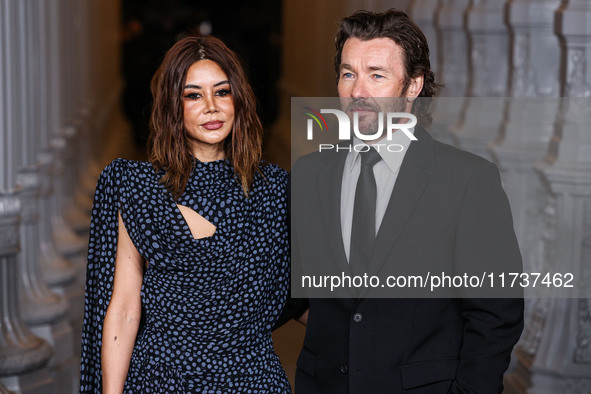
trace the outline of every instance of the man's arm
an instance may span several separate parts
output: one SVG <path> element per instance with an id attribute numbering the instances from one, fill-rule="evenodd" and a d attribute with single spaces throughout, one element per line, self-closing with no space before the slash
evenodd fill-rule
<path id="1" fill-rule="evenodd" d="M 466 190 L 457 223 L 454 261 L 457 272 L 484 273 L 507 271 L 520 272 L 522 268 L 522 261 L 513 227 L 512 215 L 506 195 L 502 188 L 499 174 L 495 165 L 488 162 L 475 171 Z M 456 393 L 500 393 L 503 387 L 502 383 L 503 375 L 509 365 L 512 349 L 519 338 L 523 328 L 523 299 L 519 297 L 521 289 L 511 293 L 519 298 L 463 298 L 462 303 L 462 314 L 465 321 L 461 354 L 455 382 L 449 392 Z M 504 291 L 496 287 L 494 291 Z M 505 294 L 497 293 L 500 297 Z"/>

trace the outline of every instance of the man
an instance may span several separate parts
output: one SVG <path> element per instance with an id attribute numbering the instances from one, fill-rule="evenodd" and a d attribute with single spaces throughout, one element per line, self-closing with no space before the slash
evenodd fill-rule
<path id="1" fill-rule="evenodd" d="M 520 268 L 521 259 L 512 225 L 511 213 L 496 166 L 484 159 L 433 140 L 422 126 L 430 123 L 427 98 L 434 95 L 438 86 L 430 69 L 428 44 L 422 32 L 403 12 L 392 10 L 380 14 L 360 11 L 342 21 L 336 39 L 335 68 L 342 107 L 352 118 L 356 112 L 360 133 L 372 135 L 378 127 L 378 112 L 413 112 L 420 123 L 412 130 L 417 140 L 412 141 L 398 131 L 392 135 L 404 149 L 395 155 L 383 149 L 370 157 L 354 149 L 328 153 L 318 152 L 301 158 L 294 166 L 292 173 L 292 255 L 294 259 L 293 287 L 298 279 L 300 261 L 304 271 L 331 264 L 351 274 L 413 272 L 413 267 L 429 266 L 460 272 L 501 263 Z M 300 320 L 308 320 L 303 348 L 297 360 L 296 393 L 501 393 L 503 372 L 508 368 L 511 351 L 523 329 L 523 300 L 517 299 L 465 298 L 365 298 L 358 295 L 353 298 L 310 298 L 308 310 Z M 375 152 L 383 138 L 367 142 Z M 359 217 L 370 218 L 368 227 Z"/>

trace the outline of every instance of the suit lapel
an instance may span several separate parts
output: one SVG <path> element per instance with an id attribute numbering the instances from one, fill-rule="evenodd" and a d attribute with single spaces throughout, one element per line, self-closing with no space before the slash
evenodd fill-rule
<path id="1" fill-rule="evenodd" d="M 343 151 L 322 157 L 324 166 L 319 169 L 318 176 L 318 186 L 322 215 L 332 256 L 334 257 L 337 272 L 343 272 L 347 275 L 351 275 L 350 269 L 345 252 L 342 238 L 341 215 L 341 199 L 342 179 L 345 161 L 347 156 L 347 151 Z M 352 309 L 356 302 L 356 298 L 338 298 L 335 300 L 340 303 L 348 310 Z M 351 289 L 351 297 L 356 295 Z"/>
<path id="2" fill-rule="evenodd" d="M 349 268 L 347 262 L 342 239 L 341 217 L 340 215 L 342 176 L 344 167 L 344 163 L 347 155 L 345 151 L 326 155 L 323 159 L 324 166 L 319 169 L 317 180 L 321 207 L 321 212 L 327 232 L 327 236 L 332 255 L 338 266 L 338 269 L 344 272 L 349 272 Z"/>
<path id="3" fill-rule="evenodd" d="M 418 141 L 412 142 L 402 164 L 376 239 L 372 256 L 368 265 L 368 272 L 377 273 L 392 249 L 421 196 L 428 182 L 428 176 L 424 173 L 423 169 L 430 166 L 434 163 L 433 152 L 433 139 L 425 130 L 417 126 L 415 131 Z"/>
<path id="4" fill-rule="evenodd" d="M 425 130 L 418 126 L 415 131 L 418 141 L 412 142 L 402 164 L 380 228 L 377 235 L 373 253 L 368 265 L 368 272 L 374 273 L 379 271 L 412 213 L 428 182 L 428 177 L 423 170 L 434 164 L 433 149 L 433 139 Z M 317 179 L 321 211 L 327 234 L 330 249 L 339 270 L 351 275 L 350 269 L 346 257 L 342 240 L 341 216 L 340 218 L 342 178 L 347 151 L 342 151 L 324 156 L 322 161 L 323 165 L 319 170 Z M 356 298 L 341 298 L 336 301 L 341 302 L 347 309 L 352 310 L 360 299 Z"/>

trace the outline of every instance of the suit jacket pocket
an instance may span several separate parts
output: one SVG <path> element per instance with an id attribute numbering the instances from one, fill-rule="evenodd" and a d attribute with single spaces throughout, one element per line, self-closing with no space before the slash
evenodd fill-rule
<path id="1" fill-rule="evenodd" d="M 317 358 L 314 354 L 304 347 L 301 351 L 296 364 L 298 368 L 306 373 L 311 376 L 314 376 L 317 362 Z"/>
<path id="2" fill-rule="evenodd" d="M 402 366 L 401 375 L 402 385 L 404 389 L 409 389 L 428 384 L 446 380 L 451 380 L 455 379 L 457 367 L 459 362 L 458 357 L 443 357 L 435 359 L 420 362 L 408 364 Z"/>

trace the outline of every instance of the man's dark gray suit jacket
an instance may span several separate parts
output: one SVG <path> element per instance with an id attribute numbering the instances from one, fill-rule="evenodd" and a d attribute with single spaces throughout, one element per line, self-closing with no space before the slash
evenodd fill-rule
<path id="1" fill-rule="evenodd" d="M 310 298 L 308 320 L 303 348 L 297 361 L 296 393 L 499 393 L 502 389 L 502 376 L 508 366 L 511 352 L 523 329 L 523 300 L 519 298 L 346 298 Z M 485 159 L 436 141 L 422 127 L 416 127 L 415 134 L 418 140 L 411 143 L 403 162 L 375 243 L 368 270 L 383 275 L 419 272 L 423 267 L 439 267 L 440 271 L 475 273 L 485 266 L 491 271 L 500 266 L 521 268 L 521 257 L 514 232 L 510 209 L 496 166 Z M 342 241 L 340 218 L 340 191 L 346 152 L 324 153 L 306 155 L 298 160 L 292 169 L 292 253 L 294 257 L 292 281 L 311 267 L 331 265 L 344 273 L 348 268 Z"/>

